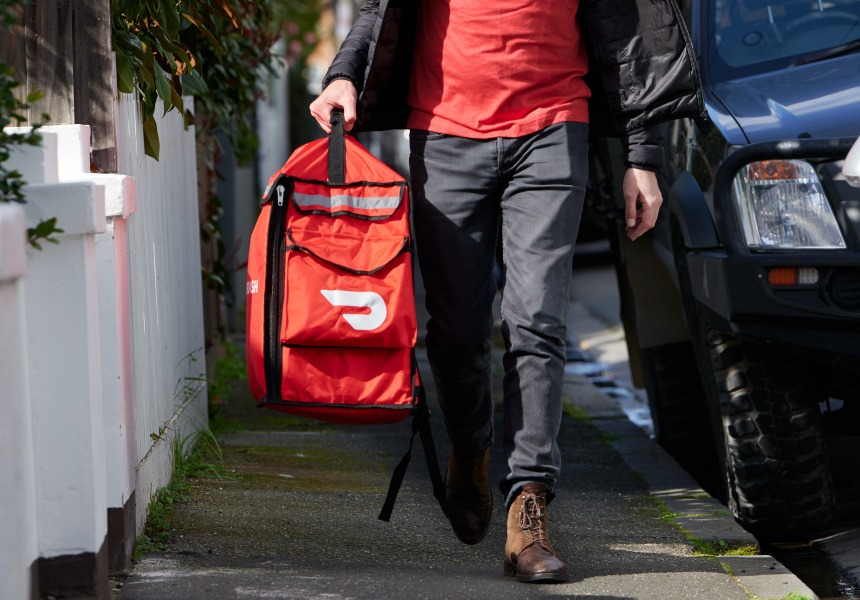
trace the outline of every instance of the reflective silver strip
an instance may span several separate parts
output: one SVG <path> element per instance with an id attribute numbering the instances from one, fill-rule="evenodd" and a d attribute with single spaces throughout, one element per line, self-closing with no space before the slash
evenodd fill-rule
<path id="1" fill-rule="evenodd" d="M 344 206 L 355 209 L 371 210 L 388 209 L 396 209 L 400 202 L 400 195 L 393 196 L 359 197 L 347 195 L 335 195 L 331 196 L 295 193 L 294 192 L 293 197 L 297 205 L 303 208 L 307 208 L 315 206 L 328 207 L 330 210 L 337 206 Z"/>

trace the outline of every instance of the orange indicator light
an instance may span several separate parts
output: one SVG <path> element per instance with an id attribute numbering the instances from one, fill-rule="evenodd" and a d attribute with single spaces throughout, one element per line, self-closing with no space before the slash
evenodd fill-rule
<path id="1" fill-rule="evenodd" d="M 748 165 L 748 177 L 750 181 L 759 181 L 757 182 L 798 179 L 797 166 L 793 161 L 779 160 L 766 160 L 752 163 Z"/>
<path id="2" fill-rule="evenodd" d="M 791 267 L 771 268 L 768 273 L 768 283 L 773 286 L 793 286 L 798 284 L 798 273 L 796 268 Z"/>

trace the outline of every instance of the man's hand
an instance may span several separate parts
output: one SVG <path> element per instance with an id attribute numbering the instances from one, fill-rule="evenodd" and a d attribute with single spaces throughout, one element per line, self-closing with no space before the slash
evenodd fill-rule
<path id="1" fill-rule="evenodd" d="M 312 115 L 326 133 L 331 134 L 330 118 L 332 110 L 340 107 L 344 112 L 344 131 L 351 131 L 356 118 L 357 90 L 351 81 L 343 79 L 336 79 L 327 86 L 316 100 L 310 104 L 310 111 Z"/>
<path id="2" fill-rule="evenodd" d="M 646 170 L 630 167 L 626 171 L 623 181 L 623 195 L 625 202 L 625 215 L 627 235 L 633 241 L 646 232 L 654 227 L 662 201 L 662 196 L 659 189 L 655 173 Z"/>

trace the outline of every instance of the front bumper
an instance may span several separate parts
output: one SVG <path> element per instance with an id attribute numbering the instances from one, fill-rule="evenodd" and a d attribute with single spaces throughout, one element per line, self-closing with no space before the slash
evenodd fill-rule
<path id="1" fill-rule="evenodd" d="M 796 254 L 732 256 L 722 251 L 712 252 L 690 252 L 686 258 L 693 296 L 699 307 L 701 316 L 711 328 L 728 331 L 763 342 L 779 343 L 818 361 L 828 362 L 860 359 L 860 257 L 857 253 L 821 254 Z M 767 281 L 770 268 L 790 266 L 816 269 L 820 272 L 817 284 L 801 286 L 773 286 Z"/>

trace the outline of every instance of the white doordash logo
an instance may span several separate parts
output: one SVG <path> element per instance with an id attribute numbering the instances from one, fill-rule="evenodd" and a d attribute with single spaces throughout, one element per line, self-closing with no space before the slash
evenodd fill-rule
<path id="1" fill-rule="evenodd" d="M 387 317 L 387 308 L 383 299 L 380 295 L 374 292 L 356 292 L 340 290 L 321 290 L 322 295 L 334 306 L 340 306 L 360 308 L 370 308 L 370 314 L 352 314 L 344 313 L 343 317 L 352 328 L 359 331 L 371 331 L 381 326 Z"/>

